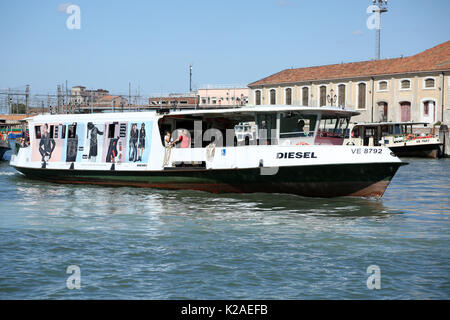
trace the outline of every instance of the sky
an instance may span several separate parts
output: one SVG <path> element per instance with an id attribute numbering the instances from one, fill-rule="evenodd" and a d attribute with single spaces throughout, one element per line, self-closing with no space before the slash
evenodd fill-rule
<path id="1" fill-rule="evenodd" d="M 32 94 L 55 92 L 57 84 L 68 82 L 68 86 L 83 85 L 91 89 L 104 88 L 115 94 L 128 94 L 129 82 L 134 92 L 138 87 L 142 95 L 189 91 L 189 64 L 193 63 L 193 85 L 195 89 L 206 84 L 219 85 L 245 85 L 285 69 L 337 63 L 372 60 L 375 56 L 375 31 L 368 28 L 366 23 L 371 14 L 366 12 L 371 0 L 319 1 L 289 0 L 214 0 L 116 1 L 90 0 L 66 1 L 0 0 L 0 91 L 9 88 L 23 88 L 29 83 Z M 389 58 L 413 55 L 450 39 L 450 0 L 419 1 L 415 0 L 389 0 L 388 11 L 382 15 L 381 32 L 381 58 Z M 66 21 L 74 17 L 65 11 L 70 4 L 80 7 L 80 29 L 68 29 Z"/>

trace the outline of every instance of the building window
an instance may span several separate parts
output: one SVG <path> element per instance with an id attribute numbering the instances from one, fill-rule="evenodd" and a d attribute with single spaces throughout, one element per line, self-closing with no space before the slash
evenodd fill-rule
<path id="1" fill-rule="evenodd" d="M 345 86 L 344 84 L 340 84 L 338 87 L 338 105 L 341 106 L 345 106 L 345 98 L 346 100 L 345 93 Z"/>
<path id="2" fill-rule="evenodd" d="M 304 106 L 308 106 L 309 102 L 309 88 L 307 87 L 303 87 L 302 90 L 302 105 Z"/>
<path id="3" fill-rule="evenodd" d="M 401 83 L 401 89 L 410 89 L 411 85 L 411 84 L 410 80 L 402 80 Z"/>
<path id="4" fill-rule="evenodd" d="M 270 103 L 271 105 L 275 105 L 276 103 L 276 91 L 275 89 L 271 89 L 270 92 Z"/>
<path id="5" fill-rule="evenodd" d="M 285 101 L 286 105 L 291 105 L 292 103 L 292 90 L 291 88 L 287 88 L 285 91 L 286 95 L 286 97 Z"/>
<path id="6" fill-rule="evenodd" d="M 261 105 L 261 91 L 259 90 L 258 89 L 255 93 L 255 104 L 257 105 Z"/>
<path id="7" fill-rule="evenodd" d="M 424 80 L 424 88 L 435 88 L 435 80 L 432 78 L 428 78 Z"/>
<path id="8" fill-rule="evenodd" d="M 322 107 L 320 106 L 325 106 L 326 104 L 326 86 L 321 86 L 320 89 L 320 95 L 319 106 Z"/>
<path id="9" fill-rule="evenodd" d="M 409 102 L 402 102 L 400 103 L 401 113 L 401 120 L 402 122 L 406 122 L 411 121 L 411 103 Z"/>
<path id="10" fill-rule="evenodd" d="M 378 84 L 378 90 L 381 91 L 387 91 L 387 85 L 388 85 L 387 81 L 380 81 Z"/>
<path id="11" fill-rule="evenodd" d="M 366 84 L 364 83 L 359 83 L 358 86 L 358 101 L 357 108 L 360 109 L 365 109 L 366 107 Z"/>
<path id="12" fill-rule="evenodd" d="M 385 102 L 379 102 L 378 105 L 380 109 L 380 121 L 387 122 L 388 120 L 388 104 Z"/>
<path id="13" fill-rule="evenodd" d="M 423 102 L 423 117 L 428 118 L 423 120 L 429 122 L 434 122 L 435 120 L 435 102 L 432 100 L 428 100 Z"/>

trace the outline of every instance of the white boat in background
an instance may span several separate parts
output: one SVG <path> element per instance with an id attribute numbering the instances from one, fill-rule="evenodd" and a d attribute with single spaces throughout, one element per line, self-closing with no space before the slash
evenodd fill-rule
<path id="1" fill-rule="evenodd" d="M 345 140 L 344 144 L 348 145 L 367 146 L 381 146 L 390 148 L 398 157 L 423 157 L 436 158 L 442 156 L 442 143 L 439 139 L 439 135 L 434 132 L 433 128 L 429 127 L 429 124 L 425 122 L 380 122 L 376 123 L 358 123 L 350 126 L 350 134 L 349 138 Z"/>
<path id="2" fill-rule="evenodd" d="M 335 107 L 316 107 L 270 105 L 264 106 L 223 109 L 170 111 L 166 109 L 155 112 L 109 113 L 71 115 L 42 115 L 27 119 L 30 133 L 30 146 L 21 149 L 12 158 L 10 164 L 28 177 L 60 183 L 95 184 L 113 186 L 129 186 L 172 189 L 189 189 L 213 192 L 247 193 L 251 192 L 284 193 L 317 197 L 352 196 L 381 197 L 400 166 L 405 165 L 388 148 L 367 146 L 342 146 L 350 118 L 359 112 Z M 245 140 L 243 145 L 236 144 L 235 125 L 254 122 L 258 130 L 257 139 Z M 171 141 L 167 132 L 173 132 Z"/>

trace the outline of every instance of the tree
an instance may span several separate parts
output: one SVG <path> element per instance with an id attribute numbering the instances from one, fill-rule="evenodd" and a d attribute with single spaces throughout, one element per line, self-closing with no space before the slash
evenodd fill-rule
<path id="1" fill-rule="evenodd" d="M 15 103 L 11 104 L 11 113 L 14 114 L 26 114 L 27 110 L 26 105 L 22 103 Z"/>

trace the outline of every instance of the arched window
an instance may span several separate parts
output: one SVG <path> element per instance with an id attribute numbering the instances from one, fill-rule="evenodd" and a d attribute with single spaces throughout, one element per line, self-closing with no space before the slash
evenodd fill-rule
<path id="1" fill-rule="evenodd" d="M 275 89 L 271 89 L 270 92 L 270 103 L 271 105 L 275 105 L 276 103 L 276 91 Z"/>
<path id="2" fill-rule="evenodd" d="M 325 106 L 326 104 L 326 86 L 321 86 L 320 89 L 320 95 L 319 106 L 322 107 L 320 106 Z"/>
<path id="3" fill-rule="evenodd" d="M 410 89 L 411 85 L 411 84 L 410 80 L 402 80 L 401 83 L 401 89 Z"/>
<path id="4" fill-rule="evenodd" d="M 365 109 L 366 107 L 366 85 L 365 83 L 361 83 L 359 84 L 358 85 L 358 101 L 357 108 L 360 109 Z"/>
<path id="5" fill-rule="evenodd" d="M 345 86 L 344 84 L 340 84 L 338 87 L 338 105 L 341 106 L 345 106 L 345 98 L 346 100 L 345 93 Z"/>
<path id="6" fill-rule="evenodd" d="M 379 91 L 383 91 L 387 90 L 387 81 L 380 81 L 378 84 L 378 89 Z"/>
<path id="7" fill-rule="evenodd" d="M 425 88 L 434 88 L 435 86 L 435 80 L 432 78 L 428 78 L 426 79 L 425 80 Z"/>
<path id="8" fill-rule="evenodd" d="M 255 104 L 257 105 L 261 105 L 261 92 L 260 90 L 256 90 L 255 95 Z"/>
<path id="9" fill-rule="evenodd" d="M 302 105 L 304 106 L 308 106 L 309 102 L 309 89 L 308 87 L 304 87 L 303 89 L 302 87 Z"/>
<path id="10" fill-rule="evenodd" d="M 286 105 L 291 105 L 292 103 L 292 90 L 291 88 L 287 88 L 285 91 L 286 95 L 285 101 Z"/>

